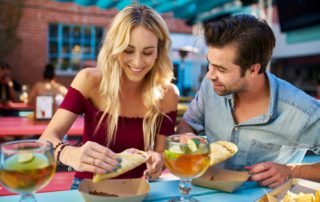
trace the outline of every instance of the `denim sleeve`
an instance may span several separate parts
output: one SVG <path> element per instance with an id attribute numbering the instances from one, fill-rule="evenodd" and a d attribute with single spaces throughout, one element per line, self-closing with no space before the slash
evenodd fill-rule
<path id="1" fill-rule="evenodd" d="M 199 133 L 203 132 L 204 130 L 204 119 L 205 99 L 205 95 L 206 85 L 208 85 L 208 82 L 206 82 L 206 79 L 204 79 L 195 97 L 191 102 L 188 108 L 183 117 L 183 120 L 187 122 L 193 129 Z"/>
<path id="2" fill-rule="evenodd" d="M 313 111 L 315 113 L 311 116 L 310 116 L 303 131 L 303 142 L 307 142 L 311 146 L 310 150 L 314 152 L 315 154 L 320 155 L 320 101 L 319 103 L 315 108 Z"/>

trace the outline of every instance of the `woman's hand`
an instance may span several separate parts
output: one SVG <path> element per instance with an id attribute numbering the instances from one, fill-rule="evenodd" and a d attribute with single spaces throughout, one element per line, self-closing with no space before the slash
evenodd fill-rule
<path id="1" fill-rule="evenodd" d="M 101 145 L 95 142 L 88 141 L 80 147 L 73 147 L 69 146 L 64 149 L 60 160 L 64 163 L 72 167 L 75 171 L 86 172 L 84 171 L 102 174 L 108 173 L 116 170 L 121 167 L 120 163 L 122 159 L 118 159 L 115 153 L 108 148 Z"/>
<path id="2" fill-rule="evenodd" d="M 159 153 L 154 151 L 148 151 L 147 154 L 148 154 L 148 158 L 146 164 L 147 162 L 147 168 L 144 172 L 144 176 L 148 179 L 152 180 L 156 180 L 161 175 L 163 168 L 163 161 L 162 154 Z"/>

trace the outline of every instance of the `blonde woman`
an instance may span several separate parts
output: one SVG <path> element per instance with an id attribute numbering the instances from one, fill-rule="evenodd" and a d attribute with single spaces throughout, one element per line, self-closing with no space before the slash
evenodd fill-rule
<path id="1" fill-rule="evenodd" d="M 174 127 L 177 113 L 178 89 L 170 82 L 173 78 L 173 69 L 168 54 L 171 43 L 167 27 L 162 17 L 149 7 L 138 5 L 130 5 L 116 15 L 106 36 L 99 54 L 96 68 L 89 68 L 81 70 L 74 79 L 63 102 L 40 138 L 51 141 L 55 147 L 55 154 L 58 161 L 75 169 L 76 170 L 75 179 L 92 178 L 93 173 L 107 173 L 117 170 L 120 166 L 121 159 L 117 159 L 115 154 L 129 148 L 133 148 L 148 151 L 149 157 L 147 164 L 139 167 L 120 176 L 119 178 L 129 178 L 146 176 L 155 180 L 161 173 L 163 163 L 161 154 L 164 148 L 165 137 L 174 133 Z M 83 137 L 83 143 L 81 147 L 77 147 L 64 144 L 61 140 L 79 114 L 84 114 L 85 122 Z"/>

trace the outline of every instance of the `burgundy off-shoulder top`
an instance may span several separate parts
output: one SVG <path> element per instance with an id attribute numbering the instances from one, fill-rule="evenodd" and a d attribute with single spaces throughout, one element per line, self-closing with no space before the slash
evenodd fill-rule
<path id="1" fill-rule="evenodd" d="M 83 145 L 86 141 L 93 141 L 106 146 L 107 130 L 108 128 L 106 123 L 106 119 L 102 121 L 100 128 L 94 133 L 97 125 L 103 112 L 96 108 L 90 100 L 86 98 L 76 88 L 69 87 L 68 91 L 64 99 L 59 108 L 64 109 L 79 115 L 84 114 L 84 128 L 82 142 Z M 124 150 L 130 148 L 135 148 L 140 150 L 144 150 L 143 129 L 143 117 L 124 117 L 120 116 L 118 120 L 118 128 L 115 135 L 115 143 L 110 145 L 109 148 L 116 153 L 122 152 Z M 174 128 L 176 120 L 177 111 L 171 111 L 165 115 L 159 129 L 159 134 L 167 136 L 174 134 Z M 146 167 L 144 164 L 116 178 L 134 178 L 141 177 Z M 75 177 L 81 179 L 93 177 L 93 173 L 87 172 L 76 172 Z"/>

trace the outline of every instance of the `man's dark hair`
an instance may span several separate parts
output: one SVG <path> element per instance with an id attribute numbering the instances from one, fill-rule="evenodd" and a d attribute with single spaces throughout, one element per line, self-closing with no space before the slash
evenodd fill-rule
<path id="1" fill-rule="evenodd" d="M 47 64 L 43 73 L 43 76 L 45 79 L 52 80 L 55 76 L 54 66 L 51 64 Z"/>
<path id="2" fill-rule="evenodd" d="M 276 39 L 272 30 L 265 20 L 259 19 L 254 16 L 250 15 L 242 14 L 244 15 L 238 15 L 223 19 L 219 21 L 208 23 L 205 28 L 205 35 L 206 45 L 214 47 L 223 47 L 232 44 L 236 45 L 237 49 L 237 58 L 233 62 L 241 67 L 241 75 L 244 75 L 245 70 L 249 69 L 252 64 L 260 63 L 261 67 L 259 73 L 265 72 L 269 61 L 271 58 Z"/>

